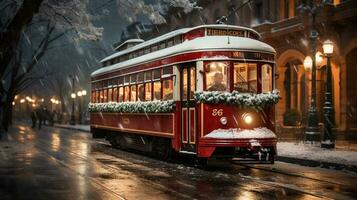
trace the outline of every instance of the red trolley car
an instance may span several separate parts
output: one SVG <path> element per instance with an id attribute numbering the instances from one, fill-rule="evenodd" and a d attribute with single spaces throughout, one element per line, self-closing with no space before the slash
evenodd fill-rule
<path id="1" fill-rule="evenodd" d="M 242 158 L 265 163 L 272 163 L 276 154 L 276 137 L 274 133 L 274 105 L 280 97 L 274 89 L 274 69 L 275 51 L 271 46 L 259 41 L 260 35 L 254 30 L 242 27 L 226 25 L 204 25 L 191 28 L 186 28 L 171 32 L 153 39 L 146 41 L 139 39 L 131 39 L 116 47 L 116 53 L 102 60 L 103 67 L 92 73 L 91 78 L 92 87 L 89 108 L 91 115 L 91 131 L 94 137 L 105 137 L 112 145 L 124 148 L 130 148 L 154 153 L 165 158 L 172 151 L 180 153 L 195 155 L 199 158 L 223 157 L 232 158 Z"/>

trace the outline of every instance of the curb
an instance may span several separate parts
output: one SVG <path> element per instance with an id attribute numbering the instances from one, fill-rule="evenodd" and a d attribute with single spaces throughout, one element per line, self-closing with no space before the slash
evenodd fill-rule
<path id="1" fill-rule="evenodd" d="M 296 158 L 281 156 L 277 156 L 276 159 L 278 161 L 289 163 L 297 164 L 299 165 L 311 167 L 320 167 L 329 169 L 340 170 L 347 170 L 352 171 L 357 173 L 357 166 L 351 165 L 347 165 L 339 163 L 335 163 L 320 161 L 311 160 Z"/>
<path id="2" fill-rule="evenodd" d="M 82 128 L 70 127 L 55 125 L 53 125 L 53 127 L 65 129 L 74 130 L 85 132 L 90 133 L 90 130 L 80 129 Z"/>

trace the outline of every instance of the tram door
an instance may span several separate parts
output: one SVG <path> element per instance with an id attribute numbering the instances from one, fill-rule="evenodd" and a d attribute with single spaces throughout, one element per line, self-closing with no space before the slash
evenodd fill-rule
<path id="1" fill-rule="evenodd" d="M 196 119 L 196 106 L 195 108 L 196 103 L 194 99 L 194 93 L 196 90 L 196 68 L 195 63 L 184 63 L 180 68 L 180 87 L 182 107 L 181 112 L 181 135 L 182 151 L 192 152 L 196 152 L 196 134 L 197 130 Z"/>

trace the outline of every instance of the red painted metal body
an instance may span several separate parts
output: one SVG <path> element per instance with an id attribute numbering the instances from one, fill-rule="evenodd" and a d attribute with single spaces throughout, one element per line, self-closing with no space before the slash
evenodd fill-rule
<path id="1" fill-rule="evenodd" d="M 274 108 L 271 107 L 256 113 L 256 124 L 251 127 L 245 127 L 241 120 L 242 113 L 255 111 L 219 104 L 207 104 L 197 103 L 193 106 L 185 106 L 184 101 L 176 101 L 176 106 L 174 112 L 170 113 L 151 113 L 147 114 L 143 113 L 138 114 L 132 113 L 91 113 L 91 128 L 95 129 L 108 130 L 119 134 L 126 133 L 165 138 L 171 139 L 172 150 L 178 151 L 186 151 L 185 146 L 191 145 L 194 153 L 199 157 L 211 157 L 216 149 L 222 147 L 235 147 L 248 148 L 250 139 L 256 139 L 260 143 L 262 147 L 275 148 L 276 144 L 276 138 L 269 138 L 261 139 L 257 138 L 243 139 L 219 139 L 205 138 L 204 136 L 217 129 L 243 128 L 266 127 L 274 132 Z M 133 66 L 114 70 L 91 77 L 93 82 L 129 74 L 168 65 L 178 65 L 189 62 L 193 63 L 196 70 L 196 61 L 203 61 L 203 63 L 216 59 L 227 63 L 231 68 L 232 60 L 243 59 L 249 61 L 270 63 L 274 63 L 274 55 L 262 52 L 258 55 L 254 52 L 240 51 L 232 51 L 225 50 L 189 52 L 179 54 L 150 61 Z M 197 37 L 204 37 L 204 29 L 199 29 L 182 37 L 187 41 Z M 227 117 L 227 125 L 222 125 L 220 121 L 220 117 Z M 258 76 L 258 93 L 261 89 L 260 82 L 262 82 Z M 176 74 L 176 79 L 180 79 L 180 74 Z M 230 75 L 229 79 L 233 80 L 233 75 Z M 260 64 L 257 69 L 260 74 Z M 205 84 L 205 79 L 203 79 L 201 84 Z M 229 88 L 233 88 L 231 83 Z"/>

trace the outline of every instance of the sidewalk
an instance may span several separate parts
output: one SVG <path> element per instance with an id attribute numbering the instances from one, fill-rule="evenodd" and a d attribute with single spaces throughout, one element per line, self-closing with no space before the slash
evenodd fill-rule
<path id="1" fill-rule="evenodd" d="M 277 146 L 278 154 L 277 160 L 285 162 L 293 163 L 307 166 L 316 167 L 320 167 L 337 169 L 339 170 L 344 169 L 352 171 L 357 172 L 357 151 L 349 151 L 334 149 L 324 149 L 320 147 L 320 143 L 310 144 L 299 143 L 291 142 L 278 142 Z"/>

